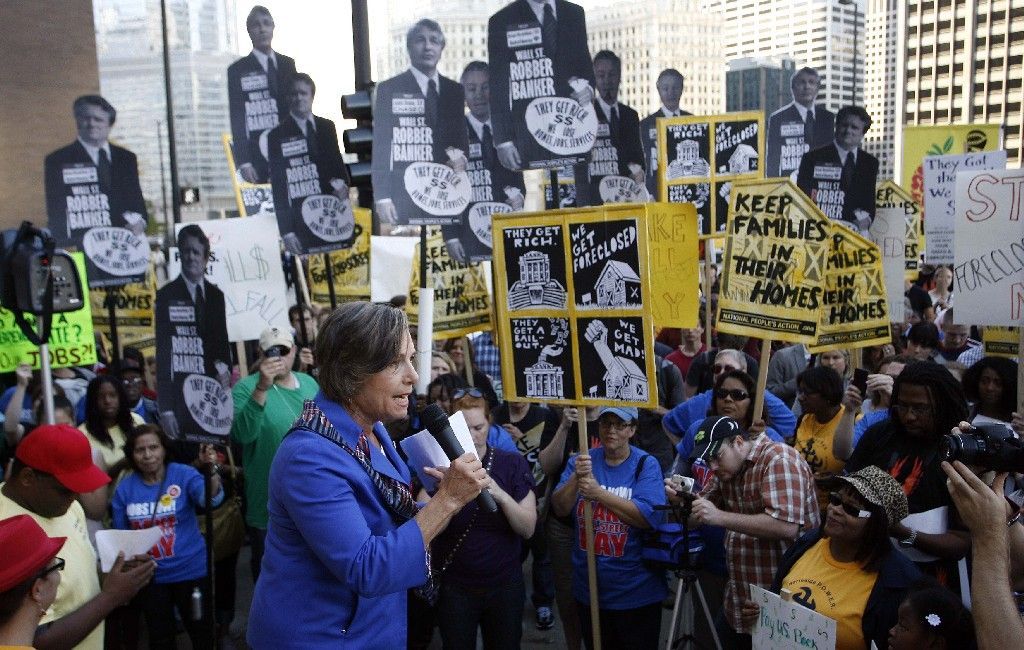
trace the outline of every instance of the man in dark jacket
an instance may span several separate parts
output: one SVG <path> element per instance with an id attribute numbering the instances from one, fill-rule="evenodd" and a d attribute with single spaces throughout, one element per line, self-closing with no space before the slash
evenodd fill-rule
<path id="1" fill-rule="evenodd" d="M 684 85 L 683 75 L 677 70 L 673 68 L 667 68 L 660 73 L 655 85 L 662 105 L 658 110 L 640 121 L 640 131 L 643 153 L 645 158 L 646 184 L 649 193 L 654 200 L 659 200 L 659 190 L 657 184 L 658 141 L 657 134 L 657 119 L 675 117 L 688 116 L 692 113 L 680 109 L 680 101 Z"/>
<path id="2" fill-rule="evenodd" d="M 802 156 L 808 151 L 824 146 L 829 143 L 834 134 L 835 115 L 824 106 L 815 104 L 820 88 L 820 76 L 814 68 L 805 67 L 796 72 L 791 79 L 792 102 L 774 112 L 769 118 L 766 142 L 766 177 L 785 177 L 797 170 Z"/>
<path id="3" fill-rule="evenodd" d="M 644 156 L 641 147 L 639 117 L 634 109 L 618 101 L 621 78 L 621 59 L 610 50 L 602 50 L 595 55 L 593 64 L 597 94 L 594 104 L 599 123 L 596 141 L 588 168 L 591 205 L 601 205 L 609 195 L 601 196 L 601 181 L 608 176 L 621 176 L 631 179 L 640 185 L 644 185 Z"/>

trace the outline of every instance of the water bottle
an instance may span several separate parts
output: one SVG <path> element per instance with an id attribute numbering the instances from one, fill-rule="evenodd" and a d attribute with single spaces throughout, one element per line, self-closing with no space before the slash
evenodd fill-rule
<path id="1" fill-rule="evenodd" d="M 195 622 L 201 620 L 203 616 L 202 592 L 197 585 L 193 590 L 191 597 L 191 610 L 192 618 Z"/>

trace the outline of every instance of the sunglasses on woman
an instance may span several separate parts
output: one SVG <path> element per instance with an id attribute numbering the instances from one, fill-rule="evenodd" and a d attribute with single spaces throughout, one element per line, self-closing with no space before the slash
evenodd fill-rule
<path id="1" fill-rule="evenodd" d="M 749 398 L 749 393 L 741 389 L 727 389 L 722 388 L 714 390 L 714 396 L 719 399 L 731 398 L 734 401 L 741 401 Z"/>
<path id="2" fill-rule="evenodd" d="M 475 398 L 482 398 L 483 394 L 481 391 L 475 388 L 459 388 L 452 395 L 452 400 L 457 400 L 467 396 Z"/>
<path id="3" fill-rule="evenodd" d="M 832 491 L 828 496 L 830 505 L 835 506 L 840 506 L 847 515 L 857 518 L 871 518 L 871 511 L 862 510 L 844 501 L 840 494 Z"/>

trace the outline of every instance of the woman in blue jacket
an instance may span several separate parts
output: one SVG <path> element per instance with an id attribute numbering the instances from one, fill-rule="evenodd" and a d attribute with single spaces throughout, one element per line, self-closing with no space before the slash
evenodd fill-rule
<path id="1" fill-rule="evenodd" d="M 426 470 L 441 481 L 436 495 L 422 508 L 412 499 L 409 472 L 387 435 L 383 424 L 407 418 L 409 400 L 418 377 L 414 367 L 414 349 L 404 312 L 386 305 L 351 301 L 329 314 L 316 339 L 315 357 L 320 361 L 320 393 L 306 404 L 298 422 L 286 436 L 273 461 L 270 472 L 266 550 L 250 613 L 247 639 L 251 648 L 384 648 L 392 650 L 406 646 L 406 590 L 419 586 L 427 597 L 436 592 L 429 574 L 429 544 L 465 504 L 472 500 L 489 481 L 480 461 L 469 453 L 455 460 L 444 474 L 432 468 Z"/>

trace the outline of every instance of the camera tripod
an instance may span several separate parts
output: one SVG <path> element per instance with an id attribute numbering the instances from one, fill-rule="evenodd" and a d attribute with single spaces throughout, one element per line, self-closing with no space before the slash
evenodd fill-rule
<path id="1" fill-rule="evenodd" d="M 671 568 L 678 580 L 676 587 L 673 611 L 665 648 L 669 650 L 680 648 L 694 648 L 699 647 L 695 634 L 695 627 L 697 612 L 693 604 L 693 594 L 696 594 L 713 639 L 715 650 L 722 650 L 722 646 L 703 590 L 698 580 L 696 562 L 689 548 L 689 532 L 688 521 L 692 507 L 692 500 L 684 498 L 679 505 L 658 506 L 654 508 L 670 510 L 681 526 L 686 547 L 685 553 L 678 565 Z M 692 607 L 687 607 L 688 602 Z"/>

